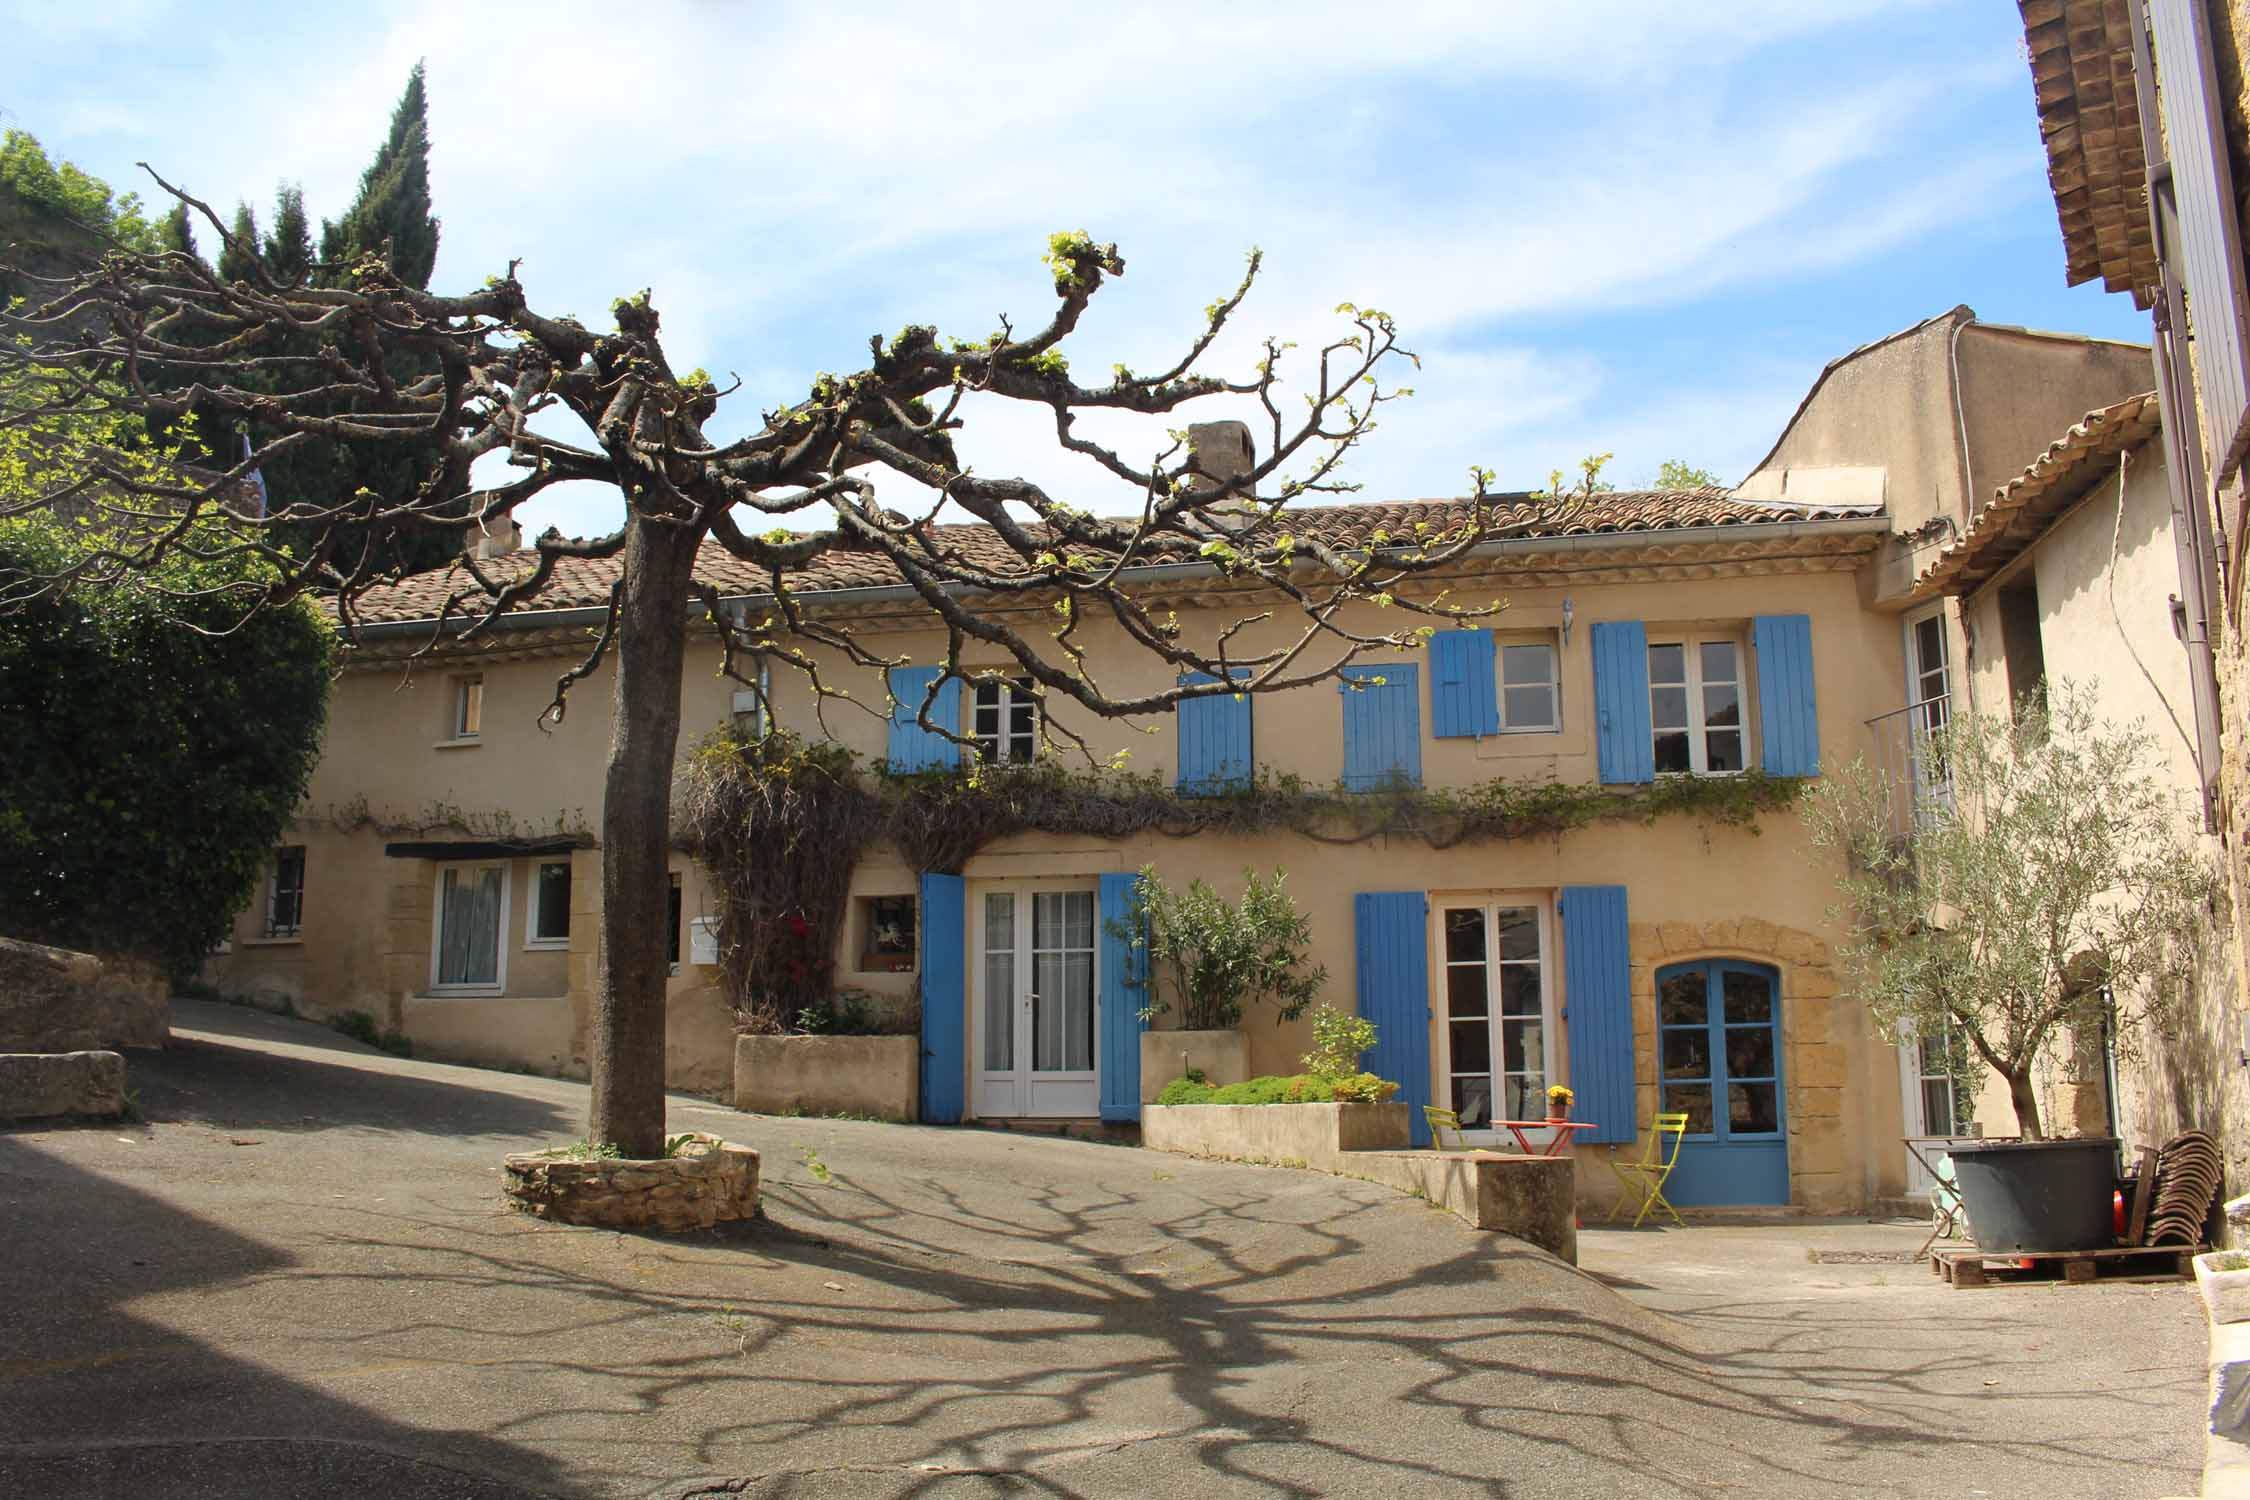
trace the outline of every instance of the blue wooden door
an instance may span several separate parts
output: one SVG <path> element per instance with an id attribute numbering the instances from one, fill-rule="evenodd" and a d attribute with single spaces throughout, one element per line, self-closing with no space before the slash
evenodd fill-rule
<path id="1" fill-rule="evenodd" d="M 1760 1205 L 1789 1203 L 1781 1044 L 1781 995 L 1774 969 L 1725 959 L 1668 967 L 1657 974 L 1659 1112 L 1687 1112 L 1688 1128 L 1665 1196 L 1680 1205 Z"/>

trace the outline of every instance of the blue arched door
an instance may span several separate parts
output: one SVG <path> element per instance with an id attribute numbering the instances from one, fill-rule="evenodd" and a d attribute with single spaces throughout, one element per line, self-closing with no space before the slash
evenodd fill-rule
<path id="1" fill-rule="evenodd" d="M 1725 959 L 1662 968 L 1657 975 L 1657 1003 L 1660 1112 L 1686 1112 L 1689 1125 L 1665 1196 L 1682 1205 L 1760 1205 L 1789 1203 L 1779 975 L 1769 967 Z"/>

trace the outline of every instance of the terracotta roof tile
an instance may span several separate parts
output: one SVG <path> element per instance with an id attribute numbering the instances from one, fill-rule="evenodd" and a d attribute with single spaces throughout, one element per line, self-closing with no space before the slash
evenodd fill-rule
<path id="1" fill-rule="evenodd" d="M 1598 496 L 1562 526 L 1526 534 L 1532 540 L 1571 535 L 1623 534 L 1752 527 L 1797 521 L 1862 517 L 1879 513 L 1878 507 L 1786 507 L 1734 500 L 1721 488 L 1609 492 Z M 1427 500 L 1297 508 L 1288 512 L 1294 532 L 1337 548 L 1363 544 L 1379 530 L 1411 536 L 1417 523 L 1459 524 L 1471 514 L 1467 500 Z M 368 591 L 355 603 L 354 617 L 363 623 L 432 619 L 456 590 L 477 594 L 475 581 L 458 564 Z M 541 613 L 603 604 L 619 569 L 616 560 L 563 559 L 537 600 L 515 611 L 529 624 Z M 792 579 L 793 590 L 806 595 L 894 585 L 902 581 L 892 564 L 880 553 L 830 552 Z M 728 596 L 764 594 L 771 589 L 768 576 L 706 541 L 696 575 Z M 993 568 L 1014 567 L 1015 555 L 983 524 L 950 524 L 931 528 L 937 545 Z M 518 576 L 530 568 L 531 550 L 525 549 L 479 564 L 489 576 Z"/>
<path id="2" fill-rule="evenodd" d="M 2131 291 L 2138 306 L 2149 307 L 2159 277 L 2148 206 L 2130 27 L 2140 10 L 2106 0 L 2018 0 L 2035 91 L 2037 112 L 2048 157 L 2050 183 L 2066 252 L 2068 285 L 2076 285 L 2100 277 L 2109 291 Z"/>

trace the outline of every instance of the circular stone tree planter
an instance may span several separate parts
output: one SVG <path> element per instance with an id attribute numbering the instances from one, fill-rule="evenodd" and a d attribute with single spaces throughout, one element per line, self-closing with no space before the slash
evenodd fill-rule
<path id="1" fill-rule="evenodd" d="M 754 1217 L 758 1211 L 760 1159 L 756 1150 L 694 1132 L 681 1139 L 676 1154 L 663 1159 L 575 1158 L 561 1151 L 515 1154 L 504 1159 L 505 1195 L 514 1207 L 538 1217 L 576 1225 L 675 1232 L 711 1227 L 717 1223 Z"/>

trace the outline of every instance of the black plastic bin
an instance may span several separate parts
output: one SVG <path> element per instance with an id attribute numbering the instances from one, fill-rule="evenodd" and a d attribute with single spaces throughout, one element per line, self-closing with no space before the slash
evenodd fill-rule
<path id="1" fill-rule="evenodd" d="M 1989 1252 L 2110 1249 L 2115 1243 L 2113 1200 L 2119 1173 L 2118 1140 L 2105 1137 L 2048 1141 L 2005 1141 L 1956 1145 L 1949 1150 L 1970 1229 L 1979 1248 Z"/>

